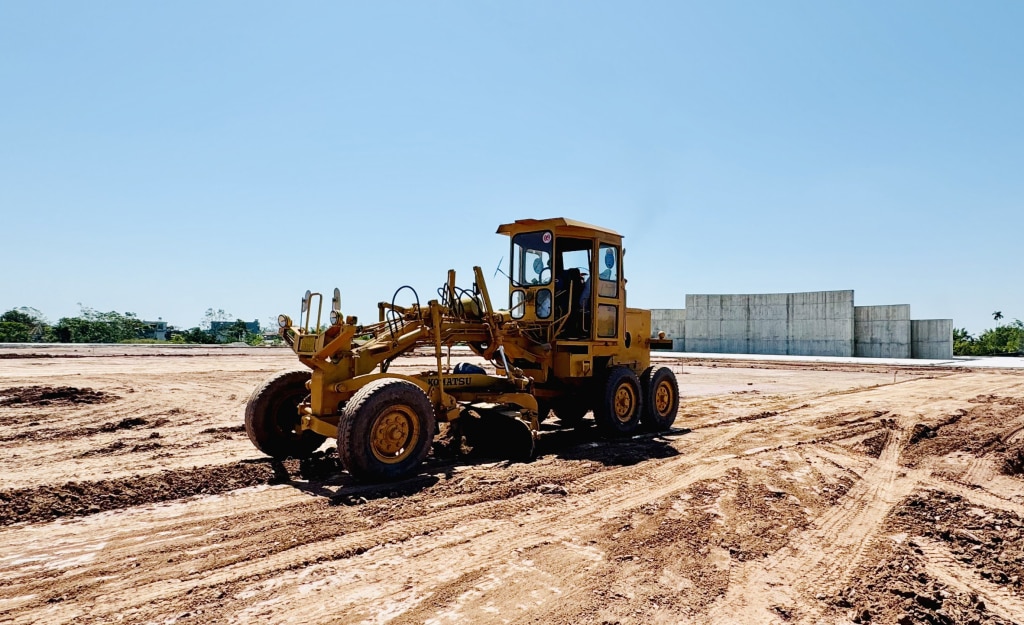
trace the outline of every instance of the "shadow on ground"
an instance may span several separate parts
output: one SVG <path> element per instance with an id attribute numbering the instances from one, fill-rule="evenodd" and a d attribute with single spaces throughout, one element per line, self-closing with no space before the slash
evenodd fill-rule
<path id="1" fill-rule="evenodd" d="M 313 496 L 328 499 L 332 505 L 356 505 L 377 499 L 407 497 L 434 486 L 443 479 L 451 479 L 459 466 L 495 464 L 495 476 L 500 482 L 502 469 L 521 463 L 492 455 L 474 454 L 430 457 L 418 475 L 395 482 L 372 484 L 359 483 L 341 468 L 335 449 L 328 448 L 303 461 L 261 458 L 220 465 L 163 471 L 155 474 L 130 476 L 125 478 L 67 482 L 63 484 L 21 489 L 0 490 L 0 526 L 23 522 L 39 522 L 198 496 L 219 494 L 242 488 L 270 484 L 286 484 Z M 525 465 L 547 456 L 570 461 L 585 460 L 598 462 L 606 466 L 629 466 L 651 459 L 671 457 L 679 453 L 671 446 L 671 439 L 690 431 L 681 429 L 661 434 L 644 434 L 622 439 L 604 439 L 590 421 L 576 428 L 561 428 L 545 424 L 533 458 Z"/>

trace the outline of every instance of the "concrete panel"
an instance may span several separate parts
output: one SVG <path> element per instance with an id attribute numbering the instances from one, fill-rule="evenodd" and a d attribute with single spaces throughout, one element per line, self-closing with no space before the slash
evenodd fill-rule
<path id="1" fill-rule="evenodd" d="M 787 353 L 799 355 L 826 356 L 853 356 L 854 340 L 853 290 L 836 291 L 799 293 L 788 294 L 787 311 Z"/>
<path id="2" fill-rule="evenodd" d="M 860 357 L 893 358 L 911 358 L 911 325 L 909 305 L 890 305 L 888 306 L 859 306 L 854 308 L 855 320 L 854 328 L 855 344 L 855 356 Z"/>
<path id="3" fill-rule="evenodd" d="M 911 331 L 911 354 L 913 358 L 938 359 L 951 359 L 953 355 L 953 319 L 932 319 L 930 320 L 914 320 L 910 321 Z"/>
<path id="4" fill-rule="evenodd" d="M 684 309 L 652 309 L 651 337 L 656 338 L 659 332 L 665 332 L 666 337 L 673 341 L 672 351 L 685 351 L 685 323 L 688 312 Z"/>
<path id="5" fill-rule="evenodd" d="M 854 344 L 853 290 L 845 291 L 779 294 L 725 295 L 686 295 L 687 314 L 684 331 L 687 351 L 718 353 L 798 354 L 807 355 L 852 356 Z"/>

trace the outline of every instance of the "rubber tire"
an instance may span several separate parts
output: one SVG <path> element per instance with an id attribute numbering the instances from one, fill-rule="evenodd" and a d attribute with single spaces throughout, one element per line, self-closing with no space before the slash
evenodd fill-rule
<path id="1" fill-rule="evenodd" d="M 641 424 L 645 430 L 653 432 L 667 431 L 671 428 L 677 416 L 680 400 L 677 380 L 673 371 L 666 367 L 655 368 L 650 366 L 640 378 L 644 401 L 644 409 L 641 414 Z M 666 383 L 670 385 L 672 396 L 670 403 L 663 414 L 657 410 L 657 388 Z"/>
<path id="2" fill-rule="evenodd" d="M 608 370 L 601 388 L 601 395 L 594 408 L 594 418 L 601 434 L 619 436 L 632 434 L 639 428 L 643 409 L 643 397 L 639 380 L 636 374 L 626 366 L 615 366 Z M 628 387 L 634 399 L 634 405 L 628 419 L 624 421 L 615 416 L 615 400 L 618 392 L 624 385 Z"/>
<path id="3" fill-rule="evenodd" d="M 563 427 L 576 427 L 580 425 L 587 414 L 591 409 L 587 404 L 583 398 L 576 396 L 567 396 L 560 399 L 553 403 L 553 409 L 560 422 Z"/>
<path id="4" fill-rule="evenodd" d="M 311 372 L 307 370 L 295 370 L 281 373 L 267 380 L 251 394 L 245 409 L 245 429 L 250 440 L 261 452 L 275 459 L 295 458 L 300 459 L 309 457 L 327 438 L 308 429 L 297 435 L 293 428 L 300 422 L 296 407 L 310 394 L 305 385 L 310 380 Z"/>
<path id="5" fill-rule="evenodd" d="M 377 482 L 398 480 L 408 476 L 417 470 L 430 451 L 436 427 L 436 421 L 433 408 L 426 394 L 417 386 L 409 381 L 392 378 L 374 380 L 362 388 L 347 402 L 340 419 L 338 431 L 338 451 L 342 464 L 349 473 L 360 480 Z M 383 462 L 374 455 L 371 445 L 371 433 L 375 419 L 386 409 L 396 404 L 403 404 L 411 409 L 419 421 L 420 439 L 413 442 L 413 449 L 410 455 L 400 462 L 392 463 Z"/>

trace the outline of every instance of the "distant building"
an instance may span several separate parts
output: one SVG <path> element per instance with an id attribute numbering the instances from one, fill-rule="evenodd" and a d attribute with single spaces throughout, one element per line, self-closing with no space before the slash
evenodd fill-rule
<path id="1" fill-rule="evenodd" d="M 157 321 L 142 321 L 145 325 L 142 338 L 148 339 L 167 340 L 167 336 L 168 326 L 167 322 L 162 321 L 159 317 Z"/>

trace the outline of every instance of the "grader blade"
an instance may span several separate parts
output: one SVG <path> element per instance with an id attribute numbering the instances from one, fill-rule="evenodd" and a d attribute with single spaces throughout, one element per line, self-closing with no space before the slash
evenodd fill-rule
<path id="1" fill-rule="evenodd" d="M 475 455 L 503 458 L 518 461 L 525 461 L 533 457 L 535 446 L 534 434 L 529 424 L 521 419 L 518 412 L 513 410 L 489 409 L 474 408 L 460 419 L 467 444 Z"/>

